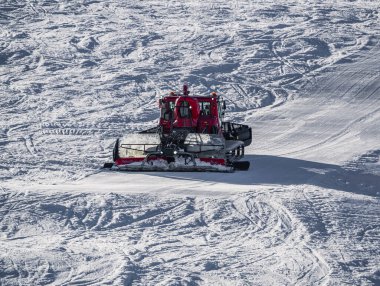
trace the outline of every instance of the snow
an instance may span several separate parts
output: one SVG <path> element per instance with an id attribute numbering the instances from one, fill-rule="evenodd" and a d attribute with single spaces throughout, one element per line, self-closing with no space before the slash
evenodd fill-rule
<path id="1" fill-rule="evenodd" d="M 379 3 L 369 0 L 343 1 L 235 1 L 215 0 L 211 2 L 191 1 L 12 1 L 0 2 L 0 285 L 378 285 L 380 281 L 380 128 L 380 46 Z M 158 99 L 172 90 L 179 90 L 187 80 L 192 94 L 208 94 L 215 90 L 227 100 L 227 120 L 251 125 L 254 140 L 246 150 L 246 158 L 251 164 L 250 170 L 232 173 L 176 172 L 118 172 L 100 169 L 104 162 L 110 161 L 115 140 L 127 134 L 154 127 L 159 116 Z"/>

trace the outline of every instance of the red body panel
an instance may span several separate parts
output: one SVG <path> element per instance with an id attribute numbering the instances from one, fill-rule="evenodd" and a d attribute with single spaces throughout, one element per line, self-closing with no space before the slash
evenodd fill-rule
<path id="1" fill-rule="evenodd" d="M 132 158 L 119 158 L 114 161 L 114 164 L 118 166 L 120 165 L 124 165 L 138 162 L 142 162 L 145 158 L 146 157 L 140 157 L 136 158 L 134 157 Z"/>
<path id="2" fill-rule="evenodd" d="M 226 163 L 225 159 L 217 158 L 200 158 L 199 157 L 200 161 L 204 162 L 209 163 L 212 165 L 225 165 Z"/>
<path id="3" fill-rule="evenodd" d="M 197 99 L 192 97 L 184 96 L 180 96 L 175 100 L 174 115 L 173 128 L 193 128 L 197 126 L 198 118 L 199 118 L 200 110 L 199 104 Z"/>

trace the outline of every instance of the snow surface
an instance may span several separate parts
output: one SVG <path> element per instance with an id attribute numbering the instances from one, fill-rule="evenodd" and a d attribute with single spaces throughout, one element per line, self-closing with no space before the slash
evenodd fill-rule
<path id="1" fill-rule="evenodd" d="M 0 7 L 0 285 L 358 285 L 380 285 L 380 279 L 380 9 L 378 1 L 362 0 L 342 1 L 236 1 L 216 0 L 206 3 L 199 1 L 85 1 L 2 0 Z M 207 94 L 215 90 L 226 98 L 228 120 L 248 124 L 253 128 L 254 143 L 246 150 L 251 166 L 248 172 L 222 173 L 119 173 L 100 169 L 104 162 L 109 161 L 115 139 L 125 134 L 155 126 L 159 114 L 157 99 L 171 90 L 180 89 L 184 80 L 189 83 L 192 94 Z"/>

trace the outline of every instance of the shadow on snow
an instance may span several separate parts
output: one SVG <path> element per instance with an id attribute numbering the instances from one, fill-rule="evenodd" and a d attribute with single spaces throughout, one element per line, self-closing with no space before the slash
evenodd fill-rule
<path id="1" fill-rule="evenodd" d="M 380 176 L 364 173 L 359 170 L 355 171 L 346 170 L 340 166 L 316 162 L 276 156 L 264 155 L 246 155 L 245 157 L 251 164 L 249 171 L 237 171 L 233 173 L 211 173 L 187 172 L 183 173 L 179 172 L 167 173 L 149 173 L 149 175 L 170 178 L 199 181 L 243 185 L 302 185 L 306 184 L 324 188 L 333 189 L 367 195 L 374 196 L 378 196 L 380 189 Z"/>

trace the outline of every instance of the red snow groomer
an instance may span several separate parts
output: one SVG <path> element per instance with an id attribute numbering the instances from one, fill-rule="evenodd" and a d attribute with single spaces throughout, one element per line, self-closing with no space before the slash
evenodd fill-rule
<path id="1" fill-rule="evenodd" d="M 246 161 L 239 161 L 244 155 L 244 147 L 249 145 L 252 140 L 251 128 L 245 125 L 222 121 L 226 107 L 224 100 L 214 92 L 209 96 L 190 96 L 187 85 L 183 85 L 183 94 L 171 93 L 159 100 L 159 105 L 161 112 L 158 126 L 135 134 L 128 134 L 116 141 L 113 152 L 113 163 L 106 163 L 105 167 L 113 169 L 135 171 L 208 171 L 231 172 L 235 170 L 248 170 L 250 163 Z"/>

